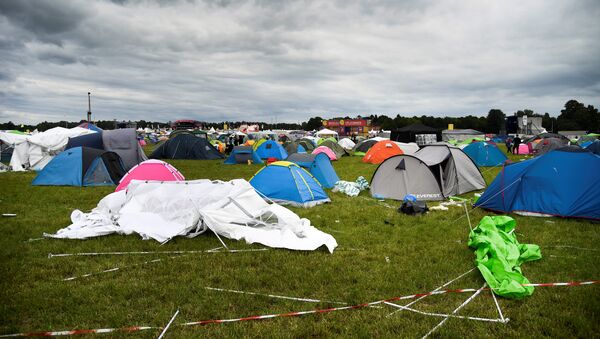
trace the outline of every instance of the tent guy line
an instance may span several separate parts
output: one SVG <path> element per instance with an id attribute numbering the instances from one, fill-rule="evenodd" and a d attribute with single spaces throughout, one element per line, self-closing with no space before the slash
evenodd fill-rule
<path id="1" fill-rule="evenodd" d="M 334 301 L 330 301 L 317 299 L 305 298 L 293 297 L 261 293 L 235 290 L 219 288 L 211 287 L 208 286 L 204 289 L 223 292 L 227 292 L 241 294 L 253 295 L 262 296 L 279 299 L 283 299 L 315 303 L 328 303 L 339 304 L 348 305 L 344 302 Z"/>
<path id="2" fill-rule="evenodd" d="M 484 283 L 481 288 L 480 288 L 472 295 L 454 310 L 451 314 L 451 315 L 455 315 L 465 306 L 475 299 L 484 289 L 487 284 L 485 283 Z M 421 338 L 426 338 L 434 332 L 439 328 L 442 327 L 449 318 L 450 317 L 446 317 L 435 326 L 426 334 Z"/>
<path id="3" fill-rule="evenodd" d="M 270 319 L 278 317 L 293 317 L 314 314 L 319 314 L 364 308 L 388 302 L 402 300 L 419 298 L 423 296 L 448 294 L 451 293 L 473 293 L 478 291 L 491 290 L 490 288 L 476 289 L 469 288 L 465 289 L 441 290 L 403 296 L 350 306 L 344 306 L 335 308 L 319 309 L 304 311 L 274 314 L 245 317 L 241 318 L 205 320 L 179 324 L 179 326 L 189 326 L 248 321 Z M 83 334 L 121 332 L 134 332 L 153 329 L 161 329 L 160 327 L 140 326 L 129 326 L 131 327 L 76 330 L 16 333 L 0 335 L 0 338 L 9 337 L 40 336 L 61 336 Z M 527 286 L 553 287 L 564 286 L 581 286 L 599 284 L 600 280 L 594 280 L 592 281 L 579 281 L 567 282 L 547 283 L 525 284 Z"/>
<path id="4" fill-rule="evenodd" d="M 96 272 L 84 274 L 83 275 L 68 277 L 61 280 L 64 281 L 72 281 L 78 279 L 84 278 L 101 274 L 106 273 L 115 272 L 123 269 L 128 268 L 139 266 L 151 263 L 161 262 L 164 259 L 155 259 L 153 260 L 147 261 L 140 263 L 118 267 L 116 267 Z M 263 249 L 238 250 L 219 251 L 207 252 L 208 253 L 231 253 L 263 251 L 267 251 L 269 249 Z M 169 257 L 166 259 L 172 259 L 179 258 L 187 256 L 186 254 L 181 254 L 183 255 L 178 255 Z"/>

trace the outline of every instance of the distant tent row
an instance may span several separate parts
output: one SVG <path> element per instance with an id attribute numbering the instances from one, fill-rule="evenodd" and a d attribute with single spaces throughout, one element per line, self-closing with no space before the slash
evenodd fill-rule
<path id="1" fill-rule="evenodd" d="M 249 161 L 255 164 L 262 164 L 263 162 L 262 160 L 253 149 L 252 147 L 248 146 L 235 146 L 232 151 L 228 158 L 225 160 L 224 164 L 245 164 Z"/>
<path id="2" fill-rule="evenodd" d="M 485 188 L 485 182 L 475 163 L 459 148 L 442 144 L 426 146 L 413 155 L 399 155 L 393 156 L 381 163 L 375 172 L 371 181 L 371 195 L 376 198 L 386 198 L 398 200 L 402 200 L 408 195 L 412 195 L 420 200 L 441 200 L 447 197 Z"/>

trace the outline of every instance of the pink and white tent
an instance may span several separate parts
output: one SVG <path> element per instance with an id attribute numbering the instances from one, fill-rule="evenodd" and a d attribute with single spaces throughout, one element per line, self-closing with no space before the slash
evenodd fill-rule
<path id="1" fill-rule="evenodd" d="M 324 153 L 328 156 L 331 161 L 336 160 L 337 160 L 336 154 L 329 148 L 325 146 L 320 146 L 313 150 L 312 154 Z"/>
<path id="2" fill-rule="evenodd" d="M 119 191 L 127 188 L 131 180 L 141 180 L 145 181 L 149 180 L 158 181 L 184 181 L 185 179 L 183 175 L 175 168 L 169 164 L 160 160 L 155 160 L 153 159 L 144 161 L 132 168 L 121 180 L 115 191 Z"/>

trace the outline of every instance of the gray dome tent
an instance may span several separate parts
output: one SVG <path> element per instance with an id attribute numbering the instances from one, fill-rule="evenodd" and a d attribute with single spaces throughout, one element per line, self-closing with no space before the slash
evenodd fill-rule
<path id="1" fill-rule="evenodd" d="M 446 145 L 430 145 L 416 152 L 414 156 L 408 155 L 398 155 L 390 158 L 381 163 L 375 172 L 371 181 L 371 195 L 376 198 L 385 198 L 401 200 L 408 194 L 412 194 L 420 200 L 441 200 L 449 196 L 461 194 L 471 191 L 485 188 L 485 182 L 477 167 L 469 157 L 459 148 Z"/>
<path id="2" fill-rule="evenodd" d="M 535 148 L 536 157 L 544 154 L 555 149 L 561 148 L 569 144 L 563 139 L 556 138 L 552 137 L 548 138 L 545 138 L 539 141 Z"/>

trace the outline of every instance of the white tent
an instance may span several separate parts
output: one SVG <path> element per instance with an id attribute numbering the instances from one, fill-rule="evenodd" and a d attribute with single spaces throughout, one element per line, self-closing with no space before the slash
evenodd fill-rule
<path id="1" fill-rule="evenodd" d="M 13 149 L 13 151 L 10 162 L 10 168 L 14 171 L 24 171 L 25 169 L 23 165 L 27 162 L 29 146 L 27 142 L 27 135 L 18 134 L 14 134 L 9 132 L 0 132 L 0 141 Z"/>
<path id="2" fill-rule="evenodd" d="M 331 253 L 337 246 L 336 240 L 331 236 L 311 226 L 308 219 L 301 218 L 291 211 L 275 203 L 270 204 L 263 200 L 249 183 L 241 178 L 227 182 L 203 180 L 172 182 L 149 182 L 132 180 L 127 189 L 109 194 L 88 214 L 75 209 L 71 216 L 72 225 L 60 230 L 54 234 L 44 234 L 48 237 L 74 239 L 83 239 L 115 233 L 122 234 L 138 233 L 145 239 L 154 239 L 162 243 L 176 236 L 194 237 L 209 229 L 220 236 L 237 240 L 244 240 L 249 243 L 258 243 L 271 247 L 299 250 L 314 250 L 325 245 Z"/>
<path id="3" fill-rule="evenodd" d="M 335 137 L 339 136 L 338 135 L 338 133 L 334 131 L 325 128 L 315 133 L 316 136 L 320 138 L 324 138 L 332 136 Z"/>
<path id="4" fill-rule="evenodd" d="M 409 154 L 411 155 L 419 151 L 419 147 L 416 143 L 410 142 L 412 143 L 395 142 L 402 150 L 404 153 L 405 154 Z"/>
<path id="5" fill-rule="evenodd" d="M 40 170 L 57 154 L 65 148 L 69 138 L 97 132 L 91 130 L 79 127 L 68 129 L 60 127 L 56 127 L 46 131 L 27 136 L 8 133 L 0 132 L 0 140 L 8 144 L 12 145 L 15 149 L 11 158 L 10 166 L 13 171 L 22 171 L 27 169 Z"/>
<path id="6" fill-rule="evenodd" d="M 355 144 L 351 139 L 347 138 L 344 138 L 340 140 L 339 139 L 338 144 L 347 150 L 350 150 L 354 148 Z"/>

